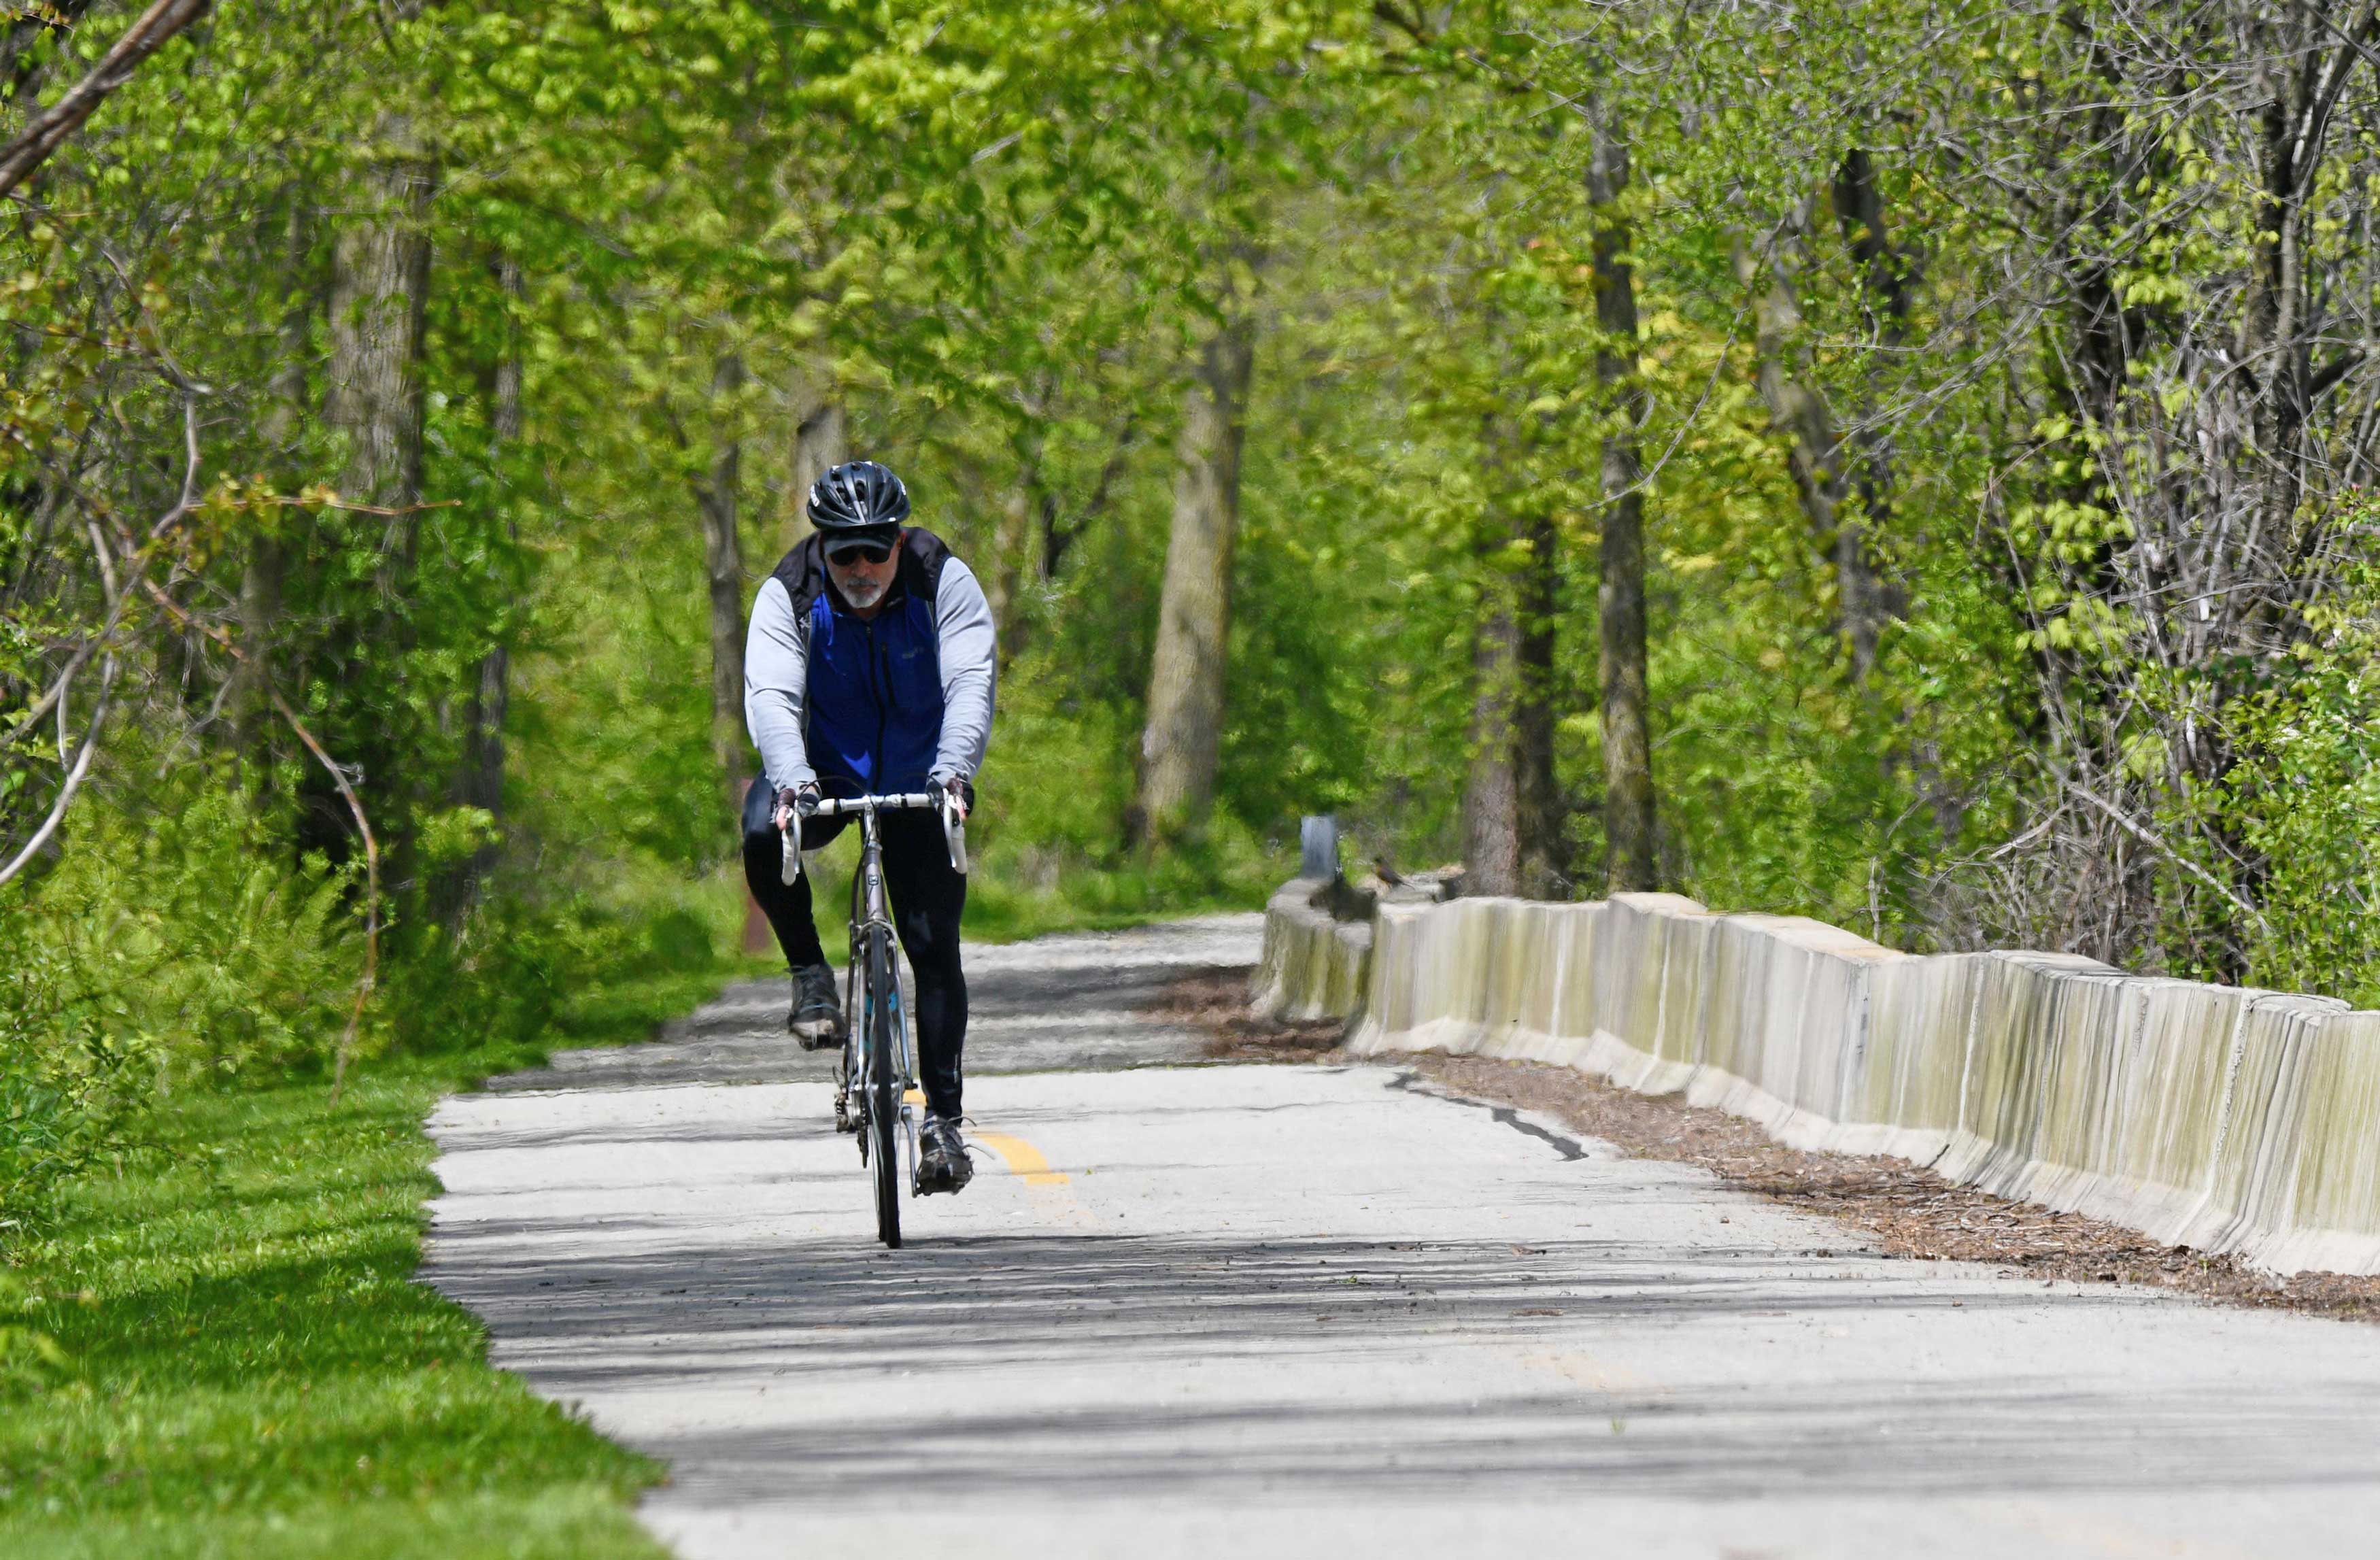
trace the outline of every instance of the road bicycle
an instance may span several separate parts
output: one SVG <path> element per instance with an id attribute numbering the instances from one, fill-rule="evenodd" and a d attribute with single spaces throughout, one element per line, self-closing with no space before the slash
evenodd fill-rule
<path id="1" fill-rule="evenodd" d="M 896 942 L 884 880 L 878 816 L 884 811 L 932 809 L 940 814 L 953 869 L 963 875 L 968 871 L 963 816 L 945 791 L 820 799 L 815 816 L 857 816 L 862 835 L 862 852 L 853 877 L 849 960 L 846 968 L 844 1045 L 836 1067 L 835 1115 L 838 1131 L 856 1133 L 862 1162 L 871 1174 L 879 1237 L 890 1249 L 901 1247 L 899 1168 L 905 1165 L 909 1193 L 918 1195 L 917 1130 L 910 1097 L 916 1085 L 907 1024 L 897 979 Z M 783 881 L 792 884 L 802 869 L 798 823 L 783 831 Z"/>

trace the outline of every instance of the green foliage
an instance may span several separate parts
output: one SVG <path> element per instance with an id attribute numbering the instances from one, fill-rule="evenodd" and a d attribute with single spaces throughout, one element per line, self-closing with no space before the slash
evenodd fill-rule
<path id="1" fill-rule="evenodd" d="M 237 796 L 200 775 L 182 774 L 148 789 L 144 810 L 86 809 L 57 866 L 28 894 L 19 884 L 0 902 L 0 1209 L 12 1224 L 31 1216 L 46 1188 L 61 1176 L 120 1149 L 152 1099 L 184 1087 L 316 1074 L 326 1068 L 351 1002 L 361 951 L 346 872 L 313 861 L 293 867 L 273 856 L 273 831 Z"/>
<path id="2" fill-rule="evenodd" d="M 117 1144 L 151 1085 L 154 1062 L 79 998 L 80 976 L 54 944 L 34 937 L 19 893 L 0 901 L 0 1242 L 23 1227 L 57 1181 L 92 1164 Z"/>
<path id="3" fill-rule="evenodd" d="M 2266 869 L 2259 886 L 2258 932 L 2246 978 L 2258 985 L 2344 997 L 2358 1007 L 2380 1007 L 2380 975 L 2371 953 L 2380 943 L 2380 856 L 2374 851 L 2371 823 L 2380 803 L 2380 689 L 2374 689 L 2369 642 L 2344 655 L 2321 653 L 2285 694 L 2251 699 L 2234 712 L 2232 735 L 2243 756 L 2211 802 L 2219 818 Z M 2192 896 L 2201 885 L 2182 881 L 2176 897 Z"/>
<path id="4" fill-rule="evenodd" d="M 1669 873 L 1718 903 L 1816 911 L 1917 946 L 1971 942 L 2042 924 L 1960 886 L 2059 786 L 2046 704 L 2150 813 L 2217 830 L 2180 848 L 2240 894 L 2262 892 L 2254 824 L 2203 799 L 2267 794 L 2223 757 L 2167 786 L 2158 742 L 2120 712 L 2165 623 L 2121 578 L 2152 540 L 2118 481 L 2213 391 L 2189 378 L 2172 323 L 2243 298 L 2254 162 L 2210 99 L 2123 79 L 2128 118 L 2097 139 L 2010 106 L 2091 91 L 2102 10 L 1810 7 L 1785 17 L 1624 9 L 1583 30 L 1560 8 L 893 4 L 801 17 L 749 0 L 570 9 L 479 0 L 392 18 L 365 4 L 246 6 L 177 44 L 56 162 L 44 219 L 12 235 L 9 490 L 0 526 L 11 596 L 0 709 L 21 709 L 101 593 L 91 567 L 24 583 L 63 535 L 43 498 L 75 470 L 95 515 L 152 515 L 176 489 L 183 414 L 202 401 L 200 487 L 217 494 L 156 553 L 176 583 L 128 653 L 140 731 L 158 750 L 230 755 L 275 809 L 240 849 L 291 874 L 280 889 L 223 859 L 177 878 L 233 908 L 226 928 L 288 924 L 321 949 L 325 969 L 285 969 L 212 924 L 141 1005 L 174 1005 L 173 1056 L 218 1070 L 316 1065 L 352 945 L 357 842 L 319 762 L 273 721 L 216 722 L 238 600 L 261 555 L 283 569 L 273 677 L 338 762 L 357 766 L 388 858 L 388 964 L 368 1042 L 433 1046 L 470 1010 L 500 1035 L 535 1034 L 584 971 L 630 956 L 635 915 L 698 895 L 733 840 L 710 712 L 698 487 L 735 451 L 742 592 L 798 529 L 787 435 L 828 395 L 1009 604 L 1010 692 L 984 789 L 985 905 L 1087 873 L 1136 904 L 1217 894 L 1237 867 L 1120 860 L 1167 521 L 1183 352 L 1228 305 L 1258 311 L 1263 357 L 1248 428 L 1220 806 L 1232 859 L 1326 806 L 1404 864 L 1454 851 L 1479 627 L 1519 590 L 1525 528 L 1553 529 L 1550 697 L 1570 884 L 1598 882 L 1596 612 L 1600 444 L 1618 426 L 1597 355 L 1628 355 L 1645 392 L 1658 774 Z M 422 511 L 390 517 L 323 503 L 350 444 L 318 415 L 340 328 L 319 301 L 389 135 L 389 103 L 431 176 Z M 1964 135 L 2058 201 L 2142 334 L 2120 414 L 2092 407 L 2061 296 L 2019 300 L 2007 277 L 2059 262 L 1956 155 Z M 1614 343 L 1597 323 L 1583 175 L 1597 115 L 1628 141 L 1641 338 Z M 1806 515 L 1768 374 L 1823 399 L 1845 440 L 1836 522 Z M 1832 181 L 1885 125 L 1925 126 L 1873 158 L 1904 287 L 1883 299 Z M 1850 664 L 1836 543 L 1859 523 L 1900 600 L 1872 666 Z M 506 796 L 462 796 L 484 666 L 509 656 Z M 44 803 L 55 766 L 11 748 L 0 808 L 17 829 Z M 2312 239 L 2336 260 L 2360 187 L 2325 163 Z M 2221 678 L 2194 691 L 2223 732 L 2254 724 Z M 2180 887 L 2168 928 L 2189 943 L 2202 908 Z M 41 896 L 101 893 L 64 873 Z"/>
<path id="5" fill-rule="evenodd" d="M 0 1401 L 47 1388 L 63 1379 L 73 1361 L 51 1335 L 23 1322 L 21 1314 L 34 1305 L 30 1289 L 14 1273 L 0 1267 Z"/>
<path id="6" fill-rule="evenodd" d="M 159 1086 L 247 1074 L 271 1079 L 324 1066 L 346 1017 L 362 953 L 347 871 L 315 861 L 289 865 L 273 858 L 274 831 L 234 793 L 188 772 L 148 790 L 135 810 L 92 809 L 32 909 L 30 938 L 47 946 L 68 984 L 55 1000 L 108 1031 L 110 1047 L 156 1058 Z"/>
<path id="7" fill-rule="evenodd" d="M 2371 823 L 2380 800 L 2380 567 L 2367 561 L 2348 571 L 2292 656 L 2257 669 L 2251 689 L 2224 704 L 2220 735 L 2236 758 L 2218 786 L 2177 788 L 2156 821 L 2162 840 L 2236 840 L 2237 857 L 2169 854 L 2160 862 L 2176 918 L 2249 921 L 2253 931 L 2246 979 L 2259 985 L 2338 996 L 2360 1007 L 2380 1007 L 2380 976 L 2369 951 L 2380 944 L 2380 850 L 2375 850 Z M 2161 736 L 2144 720 L 2134 745 L 2136 759 L 2150 772 L 2162 774 L 2169 762 Z M 2203 670 L 2163 684 L 2165 699 L 2204 709 L 2204 683 L 2213 673 Z M 2254 894 L 2252 911 L 2225 899 L 2234 883 Z M 2186 946 L 2190 929 L 2175 928 L 2174 943 Z"/>
<path id="8" fill-rule="evenodd" d="M 1070 928 L 1133 925 L 1169 914 L 1256 908 L 1293 865 L 1277 837 L 1269 843 L 1231 820 L 1201 844 L 1147 859 L 1124 848 L 1115 823 L 1129 797 L 1132 778 L 1122 719 L 1053 708 L 1050 687 L 1030 670 L 1013 679 L 1004 697 L 998 757 L 985 769 L 982 806 L 968 828 L 972 865 L 964 928 L 968 937 L 1004 942 Z M 820 922 L 832 924 L 826 946 L 839 946 L 847 896 L 828 888 L 819 897 Z"/>

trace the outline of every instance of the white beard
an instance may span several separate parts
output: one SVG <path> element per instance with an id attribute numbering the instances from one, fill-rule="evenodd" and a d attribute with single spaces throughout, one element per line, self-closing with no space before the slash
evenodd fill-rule
<path id="1" fill-rule="evenodd" d="M 888 591 L 890 581 L 879 582 L 855 580 L 849 583 L 836 582 L 848 605 L 857 610 L 865 611 L 876 605 Z"/>

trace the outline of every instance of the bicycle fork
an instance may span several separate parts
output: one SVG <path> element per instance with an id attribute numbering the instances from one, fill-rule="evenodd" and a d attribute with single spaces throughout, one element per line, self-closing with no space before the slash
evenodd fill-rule
<path id="1" fill-rule="evenodd" d="M 895 1069 L 893 1096 L 897 1102 L 896 1127 L 903 1140 L 905 1164 L 913 1194 L 918 1180 L 918 1123 L 909 1096 L 915 1087 L 915 1072 L 905 1016 L 895 975 L 892 988 L 887 995 L 892 1048 L 891 1059 Z M 847 1036 L 837 1073 L 836 1116 L 839 1129 L 849 1130 L 855 1097 L 857 1102 L 856 1122 L 861 1162 L 867 1164 L 870 1150 L 868 1103 L 877 1096 L 868 1049 L 855 1036 Z M 872 994 L 863 1004 L 860 1035 L 868 1032 L 875 1021 Z"/>
<path id="2" fill-rule="evenodd" d="M 862 814 L 863 860 L 853 884 L 856 904 L 846 978 L 846 1015 L 852 1011 L 854 988 L 860 997 L 857 1025 L 848 1024 L 837 1073 L 836 1118 L 839 1130 L 856 1128 L 862 1164 L 868 1164 L 871 1138 L 868 1103 L 877 1097 L 872 1050 L 866 1038 L 875 1032 L 877 993 L 868 990 L 867 945 L 872 932 L 881 930 L 887 952 L 884 992 L 891 1044 L 888 1059 L 895 1069 L 892 1092 L 897 1115 L 894 1125 L 902 1143 L 909 1189 L 917 1196 L 919 1183 L 918 1122 L 909 1096 L 915 1087 L 916 1075 L 905 1005 L 901 998 L 898 975 L 899 944 L 888 912 L 876 818 L 872 810 Z M 858 1103 L 854 1120 L 855 1080 Z"/>

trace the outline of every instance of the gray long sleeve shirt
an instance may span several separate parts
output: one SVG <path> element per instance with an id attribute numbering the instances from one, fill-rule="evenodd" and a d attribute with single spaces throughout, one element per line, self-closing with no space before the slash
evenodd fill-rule
<path id="1" fill-rule="evenodd" d="M 816 782 L 806 738 L 809 624 L 797 616 L 783 582 L 772 577 L 761 584 L 751 614 L 745 656 L 745 711 L 747 728 L 771 786 L 780 789 Z M 934 599 L 939 669 L 944 706 L 931 779 L 938 784 L 953 777 L 973 778 L 986 753 L 994 705 L 995 632 L 988 601 L 976 576 L 953 555 L 942 565 Z"/>

